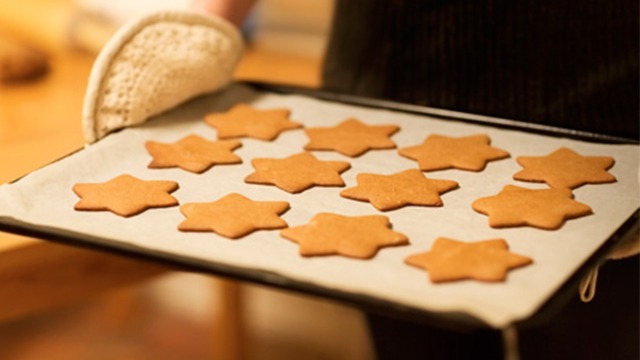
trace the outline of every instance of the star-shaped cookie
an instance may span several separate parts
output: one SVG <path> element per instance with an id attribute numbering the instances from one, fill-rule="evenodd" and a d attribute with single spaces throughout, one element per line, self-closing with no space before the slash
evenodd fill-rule
<path id="1" fill-rule="evenodd" d="M 368 201 L 377 209 L 382 211 L 393 210 L 408 205 L 435 206 L 441 206 L 442 202 L 439 195 L 443 193 L 458 188 L 458 183 L 454 181 L 444 180 L 428 179 L 419 169 L 411 169 L 390 175 L 385 175 L 365 173 L 358 174 L 356 178 L 358 185 L 354 187 L 343 190 L 340 195 L 347 198 L 364 201 Z"/>
<path id="2" fill-rule="evenodd" d="M 178 204 L 178 200 L 169 194 L 179 188 L 177 181 L 142 180 L 127 174 L 116 177 L 106 182 L 100 183 L 78 183 L 73 186 L 73 190 L 81 199 L 75 204 L 74 209 L 84 211 L 110 211 L 118 215 L 125 217 L 136 215 L 150 208 L 165 207 L 173 206 Z"/>
<path id="3" fill-rule="evenodd" d="M 411 255 L 405 259 L 405 263 L 426 270 L 431 282 L 438 283 L 470 279 L 487 282 L 498 282 L 505 281 L 509 270 L 528 265 L 532 263 L 532 259 L 509 251 L 507 242 L 503 239 L 491 239 L 468 243 L 441 237 L 436 239 L 430 251 Z"/>
<path id="4" fill-rule="evenodd" d="M 308 128 L 304 130 L 310 140 L 305 146 L 305 150 L 334 150 L 342 154 L 352 157 L 356 157 L 361 155 L 371 149 L 391 149 L 397 146 L 389 137 L 400 129 L 395 125 L 367 125 L 354 118 L 350 118 L 335 126 L 331 127 L 324 127 Z"/>
<path id="5" fill-rule="evenodd" d="M 583 156 L 566 147 L 562 147 L 545 156 L 522 156 L 515 159 L 524 169 L 514 174 L 513 178 L 517 180 L 536 182 L 546 182 L 550 187 L 557 188 L 576 188 L 585 184 L 611 183 L 616 181 L 615 177 L 607 171 L 614 165 L 614 158 L 606 156 Z"/>
<path id="6" fill-rule="evenodd" d="M 225 113 L 213 113 L 205 115 L 205 122 L 217 129 L 218 139 L 224 139 L 242 137 L 249 137 L 267 141 L 274 140 L 282 131 L 290 129 L 301 128 L 303 124 L 289 120 L 290 109 L 266 109 L 262 110 L 254 108 L 245 104 L 237 104 Z"/>
<path id="7" fill-rule="evenodd" d="M 550 230 L 559 229 L 566 220 L 588 215 L 592 213 L 591 207 L 574 200 L 571 190 L 564 188 L 540 189 L 528 189 L 507 184 L 497 195 L 481 198 L 472 203 L 472 208 L 478 212 L 489 216 L 489 226 L 496 228 L 506 227 L 529 226 Z"/>
<path id="8" fill-rule="evenodd" d="M 196 173 L 202 173 L 214 165 L 221 164 L 237 164 L 242 162 L 241 158 L 231 152 L 242 145 L 238 140 L 229 140 L 209 141 L 197 135 L 190 135 L 172 143 L 164 143 L 153 141 L 147 141 L 145 144 L 146 149 L 153 159 L 148 165 L 149 168 L 166 168 L 179 167 L 185 170 Z"/>
<path id="9" fill-rule="evenodd" d="M 289 228 L 281 230 L 281 236 L 299 244 L 299 252 L 301 256 L 339 255 L 355 258 L 366 259 L 373 257 L 381 247 L 404 245 L 410 242 L 404 234 L 392 230 L 388 217 L 380 215 L 358 216 L 346 216 L 330 213 L 318 213 L 305 225 Z"/>
<path id="10" fill-rule="evenodd" d="M 257 158 L 252 160 L 252 164 L 256 171 L 245 178 L 245 182 L 257 184 L 269 184 L 274 185 L 281 189 L 291 193 L 298 193 L 314 186 L 345 186 L 340 174 L 350 168 L 350 163 L 341 161 L 325 161 L 319 160 L 311 154 L 307 152 L 302 152 L 282 159 L 266 158 Z"/>
<path id="11" fill-rule="evenodd" d="M 399 154 L 405 157 L 418 161 L 421 170 L 426 171 L 442 170 L 452 168 L 473 171 L 480 171 L 484 169 L 488 161 L 496 160 L 506 158 L 510 156 L 508 152 L 490 145 L 490 138 L 485 134 L 474 135 L 456 138 L 433 134 L 427 137 L 421 145 L 413 146 L 399 149 Z"/>
<path id="12" fill-rule="evenodd" d="M 269 230 L 287 227 L 287 223 L 278 216 L 289 210 L 289 203 L 282 201 L 255 201 L 236 193 L 231 193 L 215 201 L 206 203 L 188 203 L 181 206 L 180 210 L 186 218 L 177 228 L 182 231 L 211 231 L 228 238 L 235 239 L 245 236 L 257 230 Z"/>

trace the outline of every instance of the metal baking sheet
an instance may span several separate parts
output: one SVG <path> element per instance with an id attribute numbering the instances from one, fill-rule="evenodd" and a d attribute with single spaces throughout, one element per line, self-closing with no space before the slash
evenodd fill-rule
<path id="1" fill-rule="evenodd" d="M 368 103 L 308 94 L 287 93 L 236 83 L 224 91 L 199 98 L 138 126 L 124 129 L 12 183 L 0 186 L 0 228 L 6 230 L 168 262 L 214 273 L 381 308 L 459 319 L 499 328 L 531 318 L 564 285 L 626 230 L 637 224 L 638 198 L 638 144 L 621 144 L 613 139 L 558 132 L 554 129 L 533 127 L 520 128 L 515 122 L 430 109 L 394 107 L 389 103 Z M 176 230 L 183 218 L 177 207 L 151 210 L 130 218 L 122 218 L 107 212 L 79 212 L 72 209 L 78 198 L 70 189 L 77 182 L 102 182 L 124 173 L 146 179 L 177 180 L 181 188 L 172 194 L 182 203 L 213 201 L 230 192 L 238 192 L 255 200 L 285 200 L 292 208 L 281 217 L 291 226 L 303 225 L 317 212 L 333 212 L 345 215 L 382 214 L 369 204 L 341 198 L 338 194 L 343 188 L 313 188 L 300 194 L 290 194 L 271 186 L 248 184 L 242 180 L 253 171 L 249 161 L 256 157 L 284 157 L 301 151 L 307 139 L 302 129 L 284 132 L 273 142 L 242 138 L 243 146 L 234 152 L 244 160 L 240 165 L 214 167 L 202 174 L 193 174 L 180 169 L 147 169 L 150 158 L 143 145 L 148 140 L 171 142 L 193 133 L 214 140 L 216 131 L 204 123 L 203 118 L 207 112 L 223 111 L 239 101 L 260 108 L 288 108 L 292 110 L 291 118 L 309 127 L 334 125 L 352 116 L 370 124 L 398 124 L 402 129 L 391 138 L 401 147 L 419 144 L 429 134 L 460 136 L 484 133 L 491 137 L 492 145 L 509 151 L 512 158 L 491 162 L 483 172 L 448 170 L 427 173 L 430 178 L 455 180 L 461 188 L 442 195 L 444 206 L 435 208 L 409 207 L 382 213 L 390 218 L 393 228 L 409 237 L 411 245 L 382 249 L 372 260 L 359 260 L 336 256 L 306 258 L 299 256 L 296 244 L 280 237 L 278 231 L 258 231 L 238 240 L 230 240 L 211 233 L 187 233 Z M 520 169 L 515 157 L 545 155 L 561 146 L 567 146 L 584 155 L 610 155 L 617 161 L 610 171 L 619 180 L 615 183 L 583 186 L 574 191 L 575 199 L 592 207 L 593 215 L 569 221 L 558 231 L 549 231 L 532 228 L 491 229 L 486 217 L 472 210 L 470 204 L 477 198 L 496 194 L 507 183 L 536 189 L 545 185 L 514 181 L 511 176 Z M 427 251 L 439 236 L 471 241 L 499 237 L 508 241 L 511 251 L 534 258 L 534 264 L 511 272 L 504 283 L 465 281 L 446 284 L 431 284 L 423 271 L 403 264 L 403 259 L 413 253 Z M 396 150 L 369 151 L 358 158 L 349 158 L 334 152 L 313 152 L 319 159 L 349 161 L 352 167 L 342 175 L 348 187 L 356 185 L 355 177 L 359 172 L 392 173 L 417 166 L 415 162 L 399 156 Z"/>

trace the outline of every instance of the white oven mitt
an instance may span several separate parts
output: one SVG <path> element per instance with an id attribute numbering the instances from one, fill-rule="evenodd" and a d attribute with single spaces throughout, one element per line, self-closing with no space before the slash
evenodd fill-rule
<path id="1" fill-rule="evenodd" d="M 220 89 L 229 83 L 234 69 L 243 51 L 242 37 L 236 27 L 222 18 L 196 13 L 168 11 L 151 14 L 124 25 L 111 37 L 98 56 L 92 68 L 84 100 L 82 118 L 85 141 L 91 144 L 113 130 L 141 123 L 198 95 Z"/>
<path id="2" fill-rule="evenodd" d="M 605 261 L 594 266 L 584 278 L 580 281 L 578 290 L 580 297 L 583 302 L 590 302 L 595 296 L 599 270 L 604 263 L 609 260 L 619 260 L 633 256 L 637 256 L 640 252 L 640 235 L 637 228 L 634 228 L 632 233 L 627 236 L 608 253 Z"/>

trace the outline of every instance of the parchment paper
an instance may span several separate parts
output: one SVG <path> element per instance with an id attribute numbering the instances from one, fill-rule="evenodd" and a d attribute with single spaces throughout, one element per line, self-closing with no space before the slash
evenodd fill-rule
<path id="1" fill-rule="evenodd" d="M 221 93 L 205 96 L 139 126 L 113 134 L 70 156 L 32 173 L 12 184 L 0 186 L 0 215 L 32 224 L 63 229 L 122 242 L 144 249 L 210 262 L 279 274 L 288 278 L 429 311 L 442 312 L 457 311 L 467 313 L 494 327 L 502 327 L 532 315 L 558 288 L 638 207 L 638 146 L 597 144 L 383 110 L 346 105 L 299 96 L 257 91 L 242 85 L 235 85 Z M 213 201 L 231 192 L 238 192 L 254 200 L 266 201 L 285 200 L 292 208 L 281 217 L 291 226 L 304 225 L 316 212 L 333 212 L 345 215 L 381 214 L 368 203 L 345 199 L 339 196 L 340 188 L 313 188 L 295 196 L 273 186 L 246 184 L 242 180 L 253 171 L 249 161 L 256 157 L 282 158 L 301 151 L 308 139 L 302 130 L 285 131 L 273 142 L 242 138 L 243 146 L 234 152 L 244 159 L 241 165 L 218 165 L 199 175 L 176 169 L 147 169 L 151 159 L 144 147 L 145 140 L 172 142 L 193 133 L 215 140 L 215 130 L 203 122 L 203 115 L 212 111 L 223 111 L 236 102 L 249 103 L 258 108 L 286 107 L 292 110 L 291 118 L 309 126 L 332 126 L 350 117 L 356 117 L 369 124 L 398 124 L 402 129 L 391 138 L 401 147 L 420 144 L 429 133 L 458 136 L 486 133 L 492 138 L 492 145 L 509 151 L 512 158 L 491 162 L 483 172 L 449 170 L 426 173 L 429 178 L 455 180 L 461 187 L 443 195 L 444 207 L 408 207 L 383 213 L 390 218 L 393 228 L 409 237 L 411 245 L 383 249 L 371 260 L 359 260 L 336 256 L 305 258 L 298 255 L 297 244 L 280 237 L 278 231 L 259 231 L 238 240 L 230 240 L 211 233 L 187 233 L 178 231 L 177 226 L 184 218 L 177 207 L 150 210 L 130 218 L 123 218 L 108 212 L 79 212 L 72 209 L 78 198 L 70 189 L 77 182 L 104 182 L 124 172 L 146 180 L 176 180 L 181 188 L 172 194 L 182 203 Z M 568 221 L 559 231 L 549 231 L 532 228 L 491 229 L 488 225 L 488 217 L 472 210 L 470 204 L 478 198 L 497 194 L 504 185 L 513 184 L 530 188 L 542 188 L 546 185 L 513 181 L 512 175 L 522 168 L 514 161 L 517 156 L 545 156 L 560 146 L 567 146 L 584 155 L 609 155 L 617 161 L 610 171 L 619 180 L 614 184 L 587 185 L 574 190 L 575 199 L 592 207 L 594 215 Z M 436 285 L 429 282 L 424 271 L 404 264 L 403 259 L 411 254 L 429 250 L 434 240 L 441 236 L 470 241 L 504 237 L 511 251 L 534 258 L 533 265 L 510 272 L 506 282 L 494 284 L 466 281 Z M 356 186 L 355 176 L 361 172 L 389 174 L 418 166 L 416 162 L 399 156 L 396 150 L 378 150 L 353 159 L 333 152 L 313 152 L 320 159 L 349 161 L 353 168 L 342 174 L 347 186 Z"/>

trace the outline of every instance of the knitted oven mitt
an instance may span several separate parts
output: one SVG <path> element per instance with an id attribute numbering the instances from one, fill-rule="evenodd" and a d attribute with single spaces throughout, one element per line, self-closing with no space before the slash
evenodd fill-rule
<path id="1" fill-rule="evenodd" d="M 111 37 L 98 56 L 92 68 L 84 100 L 82 118 L 84 136 L 87 143 L 92 143 L 114 130 L 141 123 L 198 95 L 220 89 L 229 83 L 234 69 L 243 51 L 242 37 L 236 27 L 222 18 L 197 13 L 166 11 L 151 14 L 124 25 Z"/>

